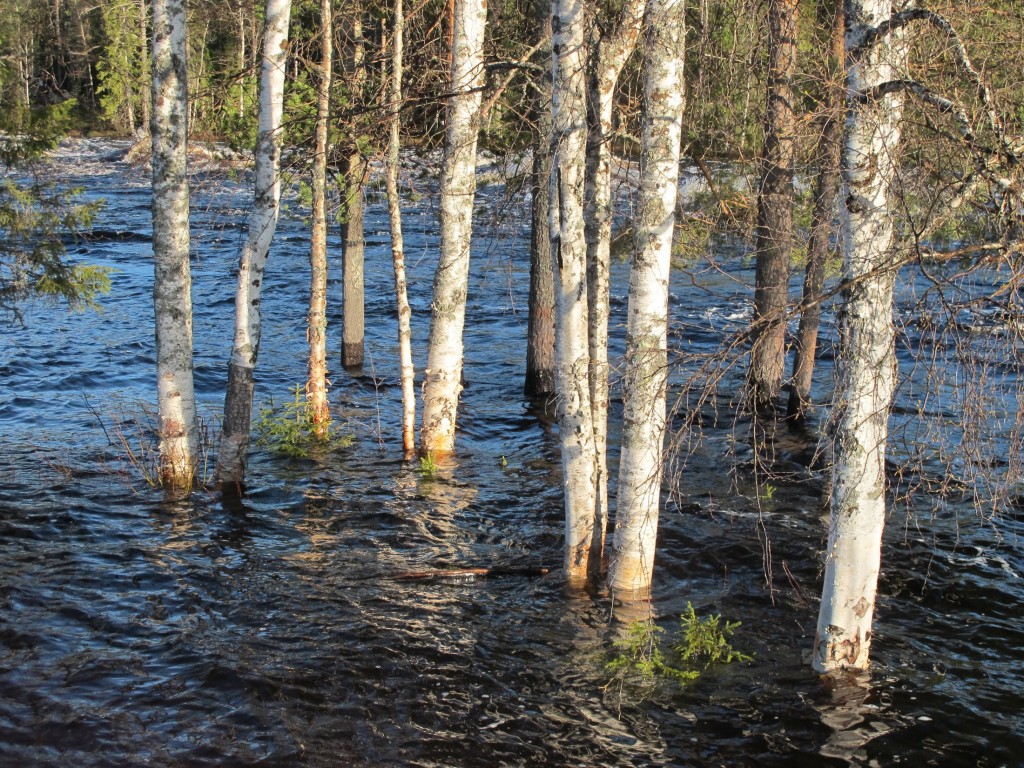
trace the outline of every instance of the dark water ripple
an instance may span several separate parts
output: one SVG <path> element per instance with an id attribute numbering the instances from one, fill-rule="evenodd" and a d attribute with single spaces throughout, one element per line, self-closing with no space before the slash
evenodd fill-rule
<path id="1" fill-rule="evenodd" d="M 356 441 L 349 449 L 303 461 L 286 461 L 254 450 L 245 502 L 229 505 L 206 493 L 171 502 L 149 489 L 126 460 L 121 435 L 140 451 L 154 391 L 148 196 L 145 172 L 118 161 L 122 147 L 88 140 L 66 148 L 78 182 L 108 201 L 97 228 L 126 234 L 72 243 L 71 256 L 117 268 L 102 315 L 30 307 L 25 328 L 11 327 L 0 345 L 0 766 L 387 766 L 1020 765 L 1024 679 L 1022 515 L 979 522 L 964 507 L 892 520 L 888 529 L 872 677 L 824 684 L 805 666 L 814 628 L 822 541 L 821 479 L 780 487 L 768 501 L 724 469 L 743 448 L 712 428 L 686 468 L 682 495 L 664 517 L 654 611 L 668 629 L 688 605 L 744 622 L 734 639 L 755 661 L 711 670 L 685 689 L 665 687 L 643 702 L 609 688 L 604 665 L 613 636 L 605 599 L 566 595 L 557 577 L 434 581 L 395 579 L 402 571 L 484 564 L 559 565 L 562 517 L 556 440 L 549 413 L 521 399 L 527 257 L 518 241 L 500 238 L 482 247 L 471 280 L 460 457 L 430 478 L 402 461 L 397 449 L 398 391 L 386 212 L 377 200 L 368 209 L 367 367 L 361 372 L 332 371 L 334 415 Z M 196 186 L 192 221 L 197 391 L 206 417 L 221 409 L 231 331 L 235 261 L 248 194 L 244 187 L 207 175 Z M 268 267 L 257 400 L 282 399 L 305 375 L 306 224 L 294 210 L 286 215 Z M 709 352 L 749 317 L 749 294 L 736 287 L 750 273 L 736 260 L 720 272 L 678 277 L 673 287 L 673 338 L 686 352 Z M 406 217 L 416 365 L 423 369 L 437 222 L 428 197 Z M 502 238 L 523 228 L 492 185 L 481 193 Z M 625 265 L 618 264 L 613 291 L 618 338 L 625 309 Z M 330 273 L 331 327 L 339 327 L 340 272 Z M 827 327 L 823 360 L 835 332 Z"/>

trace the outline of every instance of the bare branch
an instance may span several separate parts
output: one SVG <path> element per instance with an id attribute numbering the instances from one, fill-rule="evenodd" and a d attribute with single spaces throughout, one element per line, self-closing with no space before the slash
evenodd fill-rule
<path id="1" fill-rule="evenodd" d="M 978 98 L 984 108 L 990 126 L 1008 159 L 1016 163 L 1021 161 L 1021 148 L 1017 146 L 1006 137 L 1004 128 L 995 106 L 991 90 L 980 73 L 974 65 L 963 41 L 950 21 L 939 13 L 927 9 L 915 8 L 894 14 L 877 26 L 866 30 L 861 40 L 853 45 L 850 52 L 852 56 L 858 57 L 891 32 L 902 28 L 915 21 L 924 21 L 948 37 L 952 44 L 952 52 L 957 62 L 975 86 Z M 955 111 L 941 106 L 946 111 Z"/>

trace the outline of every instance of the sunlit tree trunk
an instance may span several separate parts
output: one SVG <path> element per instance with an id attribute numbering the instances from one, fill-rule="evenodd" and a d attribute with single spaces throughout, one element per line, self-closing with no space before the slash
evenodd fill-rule
<path id="1" fill-rule="evenodd" d="M 668 294 L 677 193 L 684 92 L 685 0 L 649 0 L 645 16 L 644 87 L 640 189 L 636 218 L 628 304 L 625 377 L 623 384 L 624 415 L 615 527 L 608 583 L 616 598 L 625 600 L 648 597 L 651 588 L 659 512 L 666 414 Z"/>
<path id="2" fill-rule="evenodd" d="M 321 0 L 321 53 L 320 76 L 317 88 L 317 116 L 312 173 L 312 207 L 310 253 L 311 280 L 307 332 L 309 348 L 308 375 L 306 387 L 306 410 L 311 422 L 321 434 L 325 434 L 331 424 L 327 396 L 326 332 L 327 256 L 326 181 L 328 140 L 328 129 L 333 59 L 333 9 L 331 0 Z"/>
<path id="3" fill-rule="evenodd" d="M 139 56 L 141 63 L 141 74 L 143 96 L 141 100 L 142 108 L 141 131 L 150 131 L 151 115 L 151 101 L 145 98 L 145 85 L 147 80 L 151 80 L 151 69 L 148 54 L 148 31 L 147 26 L 148 14 L 146 0 L 139 0 L 138 4 L 139 18 L 139 39 L 140 51 Z"/>
<path id="4" fill-rule="evenodd" d="M 352 152 L 347 160 L 344 177 L 340 181 L 343 193 L 344 219 L 342 226 L 343 254 L 343 301 L 342 365 L 346 368 L 360 368 L 365 360 L 365 286 L 364 185 L 366 173 L 366 160 L 357 152 Z"/>
<path id="5" fill-rule="evenodd" d="M 549 220 L 549 201 L 551 165 L 551 83 L 549 77 L 539 77 L 534 85 L 533 106 L 533 122 L 536 130 L 531 172 L 532 188 L 531 213 L 530 277 L 526 371 L 524 390 L 527 396 L 538 398 L 550 396 L 555 390 L 554 319 L 554 277 L 552 269 Z M 551 6 L 549 0 L 537 0 L 536 13 L 538 25 L 538 35 L 545 39 L 551 36 L 550 12 Z M 545 61 L 549 61 L 551 51 L 549 47 L 544 50 Z"/>
<path id="6" fill-rule="evenodd" d="M 160 475 L 164 484 L 174 487 L 191 487 L 195 479 L 198 449 L 193 377 L 192 309 L 190 291 L 189 184 L 187 174 L 187 123 L 186 14 L 184 0 L 154 0 L 153 9 L 152 149 L 152 219 L 155 274 L 154 291 L 159 418 L 160 422 Z"/>
<path id="7" fill-rule="evenodd" d="M 365 351 L 364 345 L 365 323 L 364 276 L 364 188 L 367 165 L 364 156 L 357 150 L 353 150 L 348 157 L 342 182 L 344 217 L 342 228 L 343 252 L 343 312 L 342 365 L 347 368 L 357 368 L 363 365 Z M 361 4 L 357 3 L 351 12 L 352 36 L 352 89 L 361 95 L 366 76 Z"/>
<path id="8" fill-rule="evenodd" d="M 452 77 L 440 190 L 440 256 L 433 284 L 431 326 L 423 390 L 423 422 L 420 443 L 422 453 L 443 455 L 453 452 L 463 362 L 463 331 L 468 288 L 472 233 L 473 202 L 476 186 L 476 153 L 484 72 L 483 49 L 487 5 L 483 0 L 455 0 Z"/>
<path id="9" fill-rule="evenodd" d="M 280 187 L 281 126 L 288 30 L 291 0 L 267 0 L 259 97 L 258 130 L 255 157 L 255 200 L 248 218 L 248 233 L 240 254 L 235 307 L 234 341 L 229 365 L 224 417 L 217 458 L 217 479 L 221 484 L 241 487 L 244 477 L 250 433 L 254 383 L 254 370 L 258 356 L 261 328 L 260 305 L 265 264 L 279 215 Z"/>
<path id="10" fill-rule="evenodd" d="M 246 17 L 244 0 L 239 0 L 238 7 L 238 56 L 236 65 L 239 73 L 244 73 L 247 67 L 246 56 Z M 246 110 L 246 89 L 244 81 L 238 85 L 238 101 L 237 108 L 239 117 L 244 118 Z"/>
<path id="11" fill-rule="evenodd" d="M 415 407 L 414 372 L 411 345 L 411 309 L 408 301 L 404 257 L 404 248 L 399 191 L 400 114 L 402 102 L 402 87 L 404 44 L 404 10 L 402 0 L 394 0 L 394 24 L 392 40 L 392 66 L 390 87 L 391 109 L 386 165 L 386 182 L 390 219 L 393 265 L 395 277 L 401 386 L 403 406 L 402 429 L 403 450 L 407 458 L 415 454 Z"/>
<path id="12" fill-rule="evenodd" d="M 587 245 L 588 323 L 590 366 L 590 393 L 597 458 L 597 490 L 596 529 L 601 542 L 597 546 L 602 552 L 608 516 L 607 427 L 609 396 L 608 331 L 610 305 L 610 264 L 612 221 L 611 176 L 613 119 L 616 86 L 622 71 L 636 45 L 644 12 L 644 0 L 626 0 L 620 12 L 614 32 L 599 40 L 593 53 L 589 81 L 589 130 L 587 140 L 585 196 L 585 234 Z"/>
<path id="13" fill-rule="evenodd" d="M 811 407 L 810 396 L 827 262 L 831 247 L 839 184 L 842 145 L 844 90 L 842 71 L 845 50 L 843 10 L 839 0 L 830 0 L 818 6 L 819 27 L 830 31 L 828 52 L 830 65 L 823 98 L 824 119 L 817 151 L 817 178 L 815 187 L 811 231 L 807 249 L 807 259 L 799 326 L 795 344 L 792 381 L 789 396 L 787 415 L 792 426 L 801 428 Z"/>
<path id="14" fill-rule="evenodd" d="M 765 134 L 755 236 L 756 270 L 752 343 L 748 374 L 751 405 L 763 410 L 774 405 L 780 395 L 785 363 L 785 340 L 789 269 L 793 236 L 793 189 L 795 119 L 793 80 L 796 70 L 797 44 L 797 0 L 768 0 L 769 56 Z"/>
<path id="15" fill-rule="evenodd" d="M 601 535 L 595 532 L 599 472 L 597 462 L 589 382 L 588 301 L 583 203 L 587 125 L 585 68 L 588 21 L 584 0 L 554 0 L 552 7 L 553 51 L 553 103 L 552 114 L 554 149 L 550 193 L 551 219 L 551 249 L 555 272 L 556 324 L 556 396 L 562 461 L 566 519 L 565 574 L 570 585 L 579 586 L 598 575 L 601 563 Z"/>
<path id="16" fill-rule="evenodd" d="M 895 105 L 885 100 L 859 97 L 891 78 L 893 50 L 887 35 L 865 50 L 855 50 L 865 31 L 891 16 L 889 0 L 846 0 L 848 111 L 844 152 L 844 281 L 850 285 L 845 291 L 840 340 L 831 513 L 822 597 L 812 665 L 821 672 L 837 668 L 866 668 L 868 664 L 886 504 L 885 460 L 889 417 L 895 378 L 893 303 L 896 272 L 892 256 L 893 234 L 889 192 L 896 170 L 896 153 L 900 130 L 892 112 Z"/>

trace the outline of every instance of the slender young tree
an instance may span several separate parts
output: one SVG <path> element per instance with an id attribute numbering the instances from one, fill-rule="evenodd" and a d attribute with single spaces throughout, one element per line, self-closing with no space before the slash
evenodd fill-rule
<path id="1" fill-rule="evenodd" d="M 602 552 L 608 516 L 607 439 L 607 424 L 609 397 L 608 332 L 610 306 L 610 272 L 612 217 L 611 184 L 612 138 L 616 86 L 622 71 L 636 46 L 644 13 L 645 0 L 625 0 L 611 33 L 599 39 L 591 54 L 588 90 L 588 123 L 585 193 L 585 234 L 587 245 L 588 320 L 590 367 L 590 394 L 597 455 L 597 527 Z"/>
<path id="2" fill-rule="evenodd" d="M 137 16 L 138 26 L 138 34 L 137 39 L 140 50 L 141 69 L 140 74 L 144 89 L 148 80 L 151 88 L 151 62 L 148 54 L 148 26 L 149 14 L 147 6 L 147 0 L 138 0 L 138 12 Z M 143 97 L 141 101 L 142 107 L 141 127 L 144 132 L 150 130 L 151 116 L 151 101 Z"/>
<path id="3" fill-rule="evenodd" d="M 407 285 L 404 260 L 404 246 L 399 192 L 400 134 L 404 45 L 404 10 L 402 0 L 394 0 L 393 12 L 392 59 L 390 86 L 391 112 L 389 119 L 389 140 L 386 158 L 386 182 L 390 221 L 393 265 L 395 279 L 401 383 L 403 408 L 402 429 L 403 450 L 407 458 L 415 455 L 415 408 L 414 373 L 411 344 L 411 309 L 407 295 Z"/>
<path id="4" fill-rule="evenodd" d="M 644 23 L 644 86 L 640 189 L 634 235 L 634 250 L 630 276 L 626 346 L 626 364 L 623 392 L 624 414 L 615 529 L 608 582 L 616 598 L 628 600 L 650 596 L 660 504 L 664 438 L 666 426 L 668 293 L 677 195 L 683 108 L 685 97 L 684 57 L 685 37 L 685 0 L 648 0 Z"/>
<path id="5" fill-rule="evenodd" d="M 193 376 L 192 312 L 189 249 L 189 186 L 187 174 L 187 121 L 186 12 L 184 0 L 153 0 L 152 97 L 152 217 L 155 276 L 154 293 L 159 418 L 160 422 L 160 476 L 166 486 L 192 487 L 197 469 L 198 444 Z"/>
<path id="6" fill-rule="evenodd" d="M 817 149 L 817 177 L 814 194 L 811 231 L 808 246 L 798 333 L 796 337 L 791 388 L 788 401 L 787 416 L 792 427 L 799 428 L 804 425 L 811 406 L 810 396 L 827 262 L 831 247 L 839 186 L 842 146 L 844 86 L 842 72 L 845 51 L 843 10 L 840 0 L 831 0 L 818 5 L 819 28 L 828 31 L 827 46 L 829 66 L 823 90 L 821 135 Z"/>
<path id="7" fill-rule="evenodd" d="M 306 387 L 306 410 L 311 422 L 322 436 L 327 434 L 331 420 L 327 397 L 326 333 L 327 329 L 326 297 L 327 293 L 327 246 L 326 191 L 328 136 L 333 60 L 333 13 L 332 0 L 321 0 L 321 57 L 319 79 L 317 87 L 317 114 L 312 172 L 312 205 L 310 255 L 311 278 L 307 334 L 309 346 L 308 376 Z"/>
<path id="8" fill-rule="evenodd" d="M 889 195 L 896 171 L 896 149 L 900 138 L 899 109 L 887 99 L 874 97 L 875 88 L 892 80 L 894 54 L 889 33 L 869 45 L 861 45 L 868 34 L 891 17 L 891 0 L 846 0 L 847 81 L 848 109 L 843 160 L 844 178 L 843 237 L 845 295 L 841 334 L 834 439 L 833 492 L 823 588 L 812 665 L 821 672 L 843 667 L 866 668 L 868 663 L 886 505 L 885 460 L 889 417 L 896 375 L 893 305 L 896 271 L 892 251 L 894 234 Z"/>
<path id="9" fill-rule="evenodd" d="M 348 153 L 342 182 L 344 217 L 342 225 L 343 257 L 343 300 L 342 365 L 346 368 L 358 368 L 362 366 L 365 354 L 364 341 L 365 325 L 364 274 L 364 189 L 367 166 L 366 159 L 356 146 Z M 357 104 L 361 102 L 362 91 L 366 81 L 366 67 L 361 2 L 355 2 L 350 14 L 351 34 L 351 89 L 356 95 Z"/>
<path id="10" fill-rule="evenodd" d="M 476 155 L 484 74 L 483 49 L 487 7 L 485 0 L 456 0 L 455 5 L 451 84 L 440 190 L 440 254 L 433 285 L 431 325 L 423 391 L 423 420 L 419 446 L 423 453 L 441 455 L 453 453 L 463 362 L 463 332 L 468 288 L 476 173 Z"/>
<path id="11" fill-rule="evenodd" d="M 282 118 L 287 41 L 291 0 L 267 0 L 266 4 L 259 100 L 258 129 L 255 158 L 255 200 L 248 219 L 248 234 L 240 253 L 235 308 L 234 341 L 229 365 L 224 417 L 218 450 L 216 475 L 222 485 L 239 487 L 243 484 L 251 429 L 251 417 L 254 388 L 254 370 L 258 357 L 261 329 L 260 305 L 264 272 L 270 245 L 276 228 L 280 205 L 281 122 Z"/>
<path id="12" fill-rule="evenodd" d="M 589 382 L 588 302 L 584 216 L 585 161 L 587 128 L 586 111 L 586 43 L 589 24 L 584 0 L 552 0 L 553 60 L 552 124 L 554 153 L 550 190 L 551 247 L 555 276 L 556 322 L 556 398 L 562 461 L 566 519 L 565 572 L 568 583 L 577 587 L 598 576 L 601 566 L 602 535 L 596 531 L 599 477 Z"/>
<path id="13" fill-rule="evenodd" d="M 773 406 L 780 394 L 785 364 L 785 340 L 789 269 L 793 237 L 793 212 L 794 138 L 796 123 L 793 82 L 797 59 L 797 0 L 768 0 L 769 56 L 765 133 L 755 235 L 756 269 L 752 343 L 748 373 L 751 405 L 761 411 Z"/>

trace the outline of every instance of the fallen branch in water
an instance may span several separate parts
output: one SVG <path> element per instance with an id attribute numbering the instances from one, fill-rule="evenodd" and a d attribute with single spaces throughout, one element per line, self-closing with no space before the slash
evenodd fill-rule
<path id="1" fill-rule="evenodd" d="M 464 578 L 512 576 L 531 577 L 543 576 L 549 573 L 550 569 L 542 567 L 525 566 L 521 567 L 500 567 L 486 567 L 443 569 L 420 571 L 412 571 L 396 574 L 393 578 L 403 580 L 459 579 Z"/>

